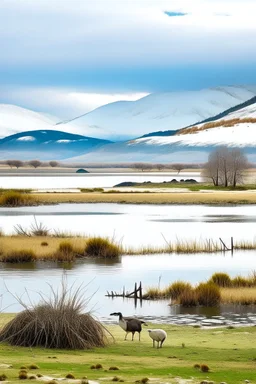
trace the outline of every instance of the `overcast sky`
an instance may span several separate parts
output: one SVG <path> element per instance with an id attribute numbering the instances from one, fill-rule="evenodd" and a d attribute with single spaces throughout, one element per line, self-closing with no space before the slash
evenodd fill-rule
<path id="1" fill-rule="evenodd" d="M 256 84 L 255 72 L 256 58 L 256 0 L 0 0 L 0 103 L 9 103 L 67 118 L 84 113 L 106 103 L 118 100 L 134 100 L 149 93 L 206 88 L 221 85 Z"/>

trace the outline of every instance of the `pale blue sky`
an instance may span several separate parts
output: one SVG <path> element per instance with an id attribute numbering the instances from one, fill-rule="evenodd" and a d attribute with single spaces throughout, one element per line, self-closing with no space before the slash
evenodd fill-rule
<path id="1" fill-rule="evenodd" d="M 256 0 L 100 0 L 0 0 L 0 43 L 2 50 L 0 65 L 0 103 L 11 103 L 40 111 L 51 113 L 64 118 L 81 114 L 105 103 L 121 99 L 135 99 L 152 92 L 207 88 L 220 85 L 255 84 L 256 46 Z"/>

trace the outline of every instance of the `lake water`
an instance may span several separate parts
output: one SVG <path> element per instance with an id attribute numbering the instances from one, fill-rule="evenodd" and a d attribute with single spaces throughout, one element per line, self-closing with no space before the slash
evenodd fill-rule
<path id="1" fill-rule="evenodd" d="M 256 236 L 256 205 L 245 206 L 217 206 L 195 205 L 151 205 L 117 204 L 97 203 L 99 204 L 63 204 L 47 206 L 12 208 L 0 208 L 0 228 L 7 234 L 14 234 L 14 226 L 19 224 L 28 229 L 33 222 L 35 216 L 38 222 L 42 222 L 46 227 L 52 230 L 57 230 L 86 235 L 98 235 L 113 238 L 124 245 L 137 247 L 150 245 L 155 246 L 163 246 L 168 242 L 174 242 L 178 240 L 202 240 L 210 238 L 219 241 L 220 236 L 229 246 L 232 235 L 235 242 L 239 240 L 254 240 Z"/>
<path id="2" fill-rule="evenodd" d="M 200 321 L 207 315 L 224 316 L 226 312 L 234 312 L 234 308 L 226 307 L 211 309 L 188 309 L 177 306 L 169 306 L 167 301 L 143 301 L 142 305 L 138 302 L 136 307 L 133 299 L 111 298 L 105 296 L 108 291 L 122 292 L 124 285 L 127 292 L 133 290 L 135 282 L 141 281 L 144 288 L 151 286 L 158 286 L 163 287 L 178 279 L 189 281 L 194 284 L 198 282 L 205 281 L 216 271 L 226 271 L 232 276 L 239 274 L 247 276 L 255 266 L 255 252 L 236 252 L 233 257 L 229 254 L 199 255 L 161 255 L 139 256 L 124 256 L 117 262 L 98 260 L 84 260 L 71 264 L 40 262 L 36 264 L 10 265 L 1 265 L 0 280 L 0 290 L 3 296 L 1 302 L 3 312 L 17 312 L 23 308 L 13 296 L 18 295 L 27 304 L 40 301 L 40 292 L 47 296 L 50 292 L 51 285 L 55 290 L 60 287 L 63 276 L 65 275 L 70 286 L 74 283 L 77 288 L 80 284 L 87 285 L 84 296 L 91 299 L 87 309 L 92 309 L 97 317 L 106 321 L 111 321 L 109 313 L 121 311 L 125 314 L 134 314 L 148 318 L 160 318 L 164 320 L 181 315 L 184 322 L 190 313 L 189 322 L 192 315 L 199 317 Z M 245 307 L 235 308 L 235 312 L 241 316 L 248 312 L 256 313 L 255 306 L 251 308 Z"/>
<path id="3" fill-rule="evenodd" d="M 170 181 L 175 178 L 177 180 L 194 178 L 197 182 L 202 180 L 199 172 L 193 172 L 176 174 L 178 172 L 133 172 L 131 173 L 98 173 L 78 174 L 74 173 L 72 174 L 68 173 L 64 175 L 59 173 L 44 174 L 40 173 L 13 173 L 5 174 L 0 176 L 0 188 L 10 188 L 15 189 L 19 188 L 38 189 L 55 189 L 59 188 L 62 189 L 77 188 L 112 187 L 117 184 L 128 181 L 142 183 L 146 181 L 149 181 L 157 183 Z"/>
<path id="4" fill-rule="evenodd" d="M 110 262 L 90 260 L 83 260 L 70 265 L 51 263 L 41 263 L 30 265 L 0 265 L 0 291 L 3 295 L 0 304 L 5 312 L 16 312 L 22 309 L 10 293 L 21 295 L 27 290 L 29 297 L 24 293 L 23 298 L 27 303 L 31 300 L 37 302 L 39 298 L 38 291 L 49 294 L 49 284 L 55 288 L 60 287 L 64 272 L 69 284 L 88 284 L 86 297 L 92 296 L 89 306 L 99 318 L 110 321 L 109 313 L 119 311 L 125 314 L 136 314 L 152 320 L 159 319 L 179 323 L 205 322 L 204 316 L 213 315 L 216 323 L 224 317 L 228 323 L 233 312 L 232 323 L 256 322 L 255 307 L 220 307 L 209 311 L 203 308 L 189 309 L 171 306 L 165 301 L 157 302 L 143 301 L 142 306 L 130 299 L 104 297 L 107 291 L 121 292 L 124 285 L 126 290 L 131 291 L 135 282 L 142 281 L 143 287 L 158 286 L 162 287 L 176 280 L 185 280 L 194 283 L 207 280 L 216 271 L 228 272 L 231 276 L 241 275 L 246 276 L 256 269 L 256 251 L 242 252 L 235 251 L 233 257 L 229 252 L 216 254 L 123 256 L 118 262 Z M 26 228 L 30 226 L 36 216 L 37 221 L 41 222 L 50 229 L 63 230 L 70 232 L 113 237 L 124 245 L 138 247 L 144 245 L 165 245 L 165 241 L 177 241 L 177 239 L 200 240 L 211 238 L 217 240 L 220 236 L 228 244 L 232 235 L 235 241 L 241 239 L 254 240 L 256 233 L 256 206 L 231 206 L 215 207 L 211 206 L 139 205 L 105 204 L 61 204 L 53 206 L 47 206 L 0 209 L 0 226 L 5 233 L 13 233 L 14 225 L 20 224 Z"/>

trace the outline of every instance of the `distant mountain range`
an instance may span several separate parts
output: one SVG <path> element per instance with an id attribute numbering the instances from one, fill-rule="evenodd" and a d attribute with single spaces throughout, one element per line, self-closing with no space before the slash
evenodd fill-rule
<path id="1" fill-rule="evenodd" d="M 50 116 L 13 105 L 0 104 L 0 137 L 4 137 L 25 131 L 36 130 L 47 130 L 52 129 L 66 132 L 115 141 L 119 140 L 124 141 L 145 135 L 152 132 L 180 129 L 218 114 L 228 109 L 244 102 L 256 95 L 256 86 L 233 87 L 229 86 L 195 91 L 172 92 L 151 94 L 136 101 L 121 101 L 105 105 L 79 117 L 61 122 L 56 116 Z"/>
<path id="2" fill-rule="evenodd" d="M 14 158 L 22 160 L 36 158 L 42 160 L 68 160 L 74 162 L 132 162 L 137 161 L 160 162 L 201 162 L 206 160 L 210 150 L 216 146 L 225 145 L 244 148 L 251 158 L 256 160 L 256 86 L 246 87 L 224 87 L 192 92 L 180 92 L 157 94 L 153 94 L 134 102 L 119 102 L 106 105 L 76 119 L 58 123 L 56 118 L 47 116 L 15 106 L 5 105 L 0 105 L 0 126 L 3 137 L 7 132 L 18 132 L 0 139 L 0 159 L 9 159 Z M 115 137 L 119 133 L 120 137 L 130 136 L 133 131 L 133 139 L 115 143 L 101 137 Z M 92 137 L 84 133 L 88 131 L 105 132 L 103 136 Z M 78 135 L 75 130 L 85 132 Z"/>
<path id="3" fill-rule="evenodd" d="M 92 153 L 91 161 L 95 161 L 97 157 L 107 162 L 125 161 L 137 161 L 160 162 L 202 162 L 206 160 L 209 153 L 214 147 L 223 145 L 242 148 L 248 154 L 251 161 L 256 161 L 256 96 L 248 101 L 234 108 L 228 110 L 219 115 L 205 121 L 174 132 L 169 132 L 169 135 L 165 135 L 164 132 L 152 133 L 143 137 L 120 144 L 115 143 L 99 149 Z M 88 161 L 88 156 L 84 155 L 72 159 L 75 161 Z"/>
<path id="4" fill-rule="evenodd" d="M 256 86 L 238 87 L 227 86 L 201 90 L 197 91 L 187 91 L 160 93 L 154 93 L 135 101 L 121 101 L 108 104 L 98 108 L 93 111 L 86 114 L 67 121 L 58 123 L 58 130 L 67 124 L 72 124 L 72 126 L 83 126 L 87 129 L 94 130 L 94 136 L 114 140 L 125 140 L 144 135 L 156 131 L 176 130 L 211 117 L 228 109 L 244 102 L 256 95 Z"/>

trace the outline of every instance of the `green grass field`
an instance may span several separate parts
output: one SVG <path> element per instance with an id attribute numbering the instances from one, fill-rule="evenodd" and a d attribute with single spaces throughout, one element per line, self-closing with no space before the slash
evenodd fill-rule
<path id="1" fill-rule="evenodd" d="M 189 383 L 199 383 L 204 380 L 211 381 L 215 383 L 239 384 L 249 379 L 251 384 L 256 382 L 256 351 L 255 347 L 256 327 L 235 328 L 203 329 L 186 326 L 152 325 L 143 329 L 140 343 L 136 335 L 134 342 L 128 335 L 128 341 L 124 341 L 124 331 L 118 326 L 107 326 L 116 340 L 108 345 L 108 347 L 98 349 L 82 351 L 50 350 L 35 348 L 14 347 L 7 345 L 0 345 L 0 364 L 12 364 L 12 368 L 0 369 L 0 375 L 5 373 L 9 381 L 19 381 L 18 376 L 20 366 L 38 365 L 40 369 L 28 371 L 28 376 L 38 374 L 56 378 L 64 377 L 71 372 L 77 380 L 86 377 L 90 380 L 95 380 L 101 383 L 112 383 L 114 375 L 128 384 L 147 377 L 151 383 L 176 383 L 180 384 Z M 156 328 L 160 327 L 166 330 L 168 337 L 162 349 L 153 349 L 151 340 L 146 329 L 151 327 Z M 205 373 L 193 367 L 196 363 L 209 365 L 210 371 Z M 11 317 L 7 315 L 1 315 L 0 326 Z M 91 365 L 101 364 L 103 368 L 98 370 L 91 369 Z M 117 371 L 108 370 L 112 366 L 119 367 Z"/>

